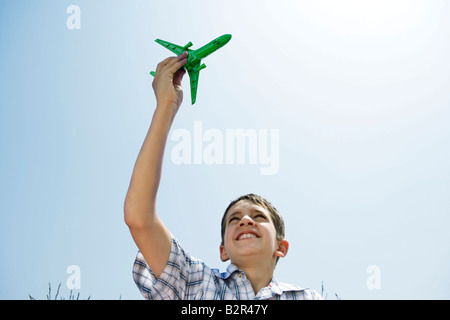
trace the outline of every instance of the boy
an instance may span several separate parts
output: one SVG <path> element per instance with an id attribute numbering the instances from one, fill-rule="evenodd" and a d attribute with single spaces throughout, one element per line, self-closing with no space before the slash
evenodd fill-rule
<path id="1" fill-rule="evenodd" d="M 168 230 L 157 215 L 155 203 L 160 180 L 165 146 L 169 131 L 183 98 L 181 82 L 186 71 L 182 68 L 187 62 L 187 51 L 179 56 L 167 58 L 158 64 L 154 81 L 152 85 L 156 96 L 157 104 L 150 127 L 137 159 L 124 205 L 125 221 L 139 250 L 133 268 L 133 277 L 143 296 L 148 299 L 219 299 L 223 300 L 240 299 L 321 299 L 319 295 L 311 290 L 277 282 L 273 277 L 276 261 L 287 254 L 289 245 L 284 238 L 284 223 L 277 211 L 267 200 L 252 194 L 241 197 L 230 204 L 226 210 L 222 220 L 222 242 L 220 246 L 220 256 L 222 261 L 231 260 L 226 272 L 221 273 L 216 269 L 211 269 L 200 260 L 190 256 Z"/>

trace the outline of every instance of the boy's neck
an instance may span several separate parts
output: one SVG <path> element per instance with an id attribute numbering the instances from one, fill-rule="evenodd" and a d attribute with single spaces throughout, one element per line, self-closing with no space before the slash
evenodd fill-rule
<path id="1" fill-rule="evenodd" d="M 260 290 L 265 287 L 268 286 L 273 277 L 274 269 L 273 264 L 269 263 L 260 263 L 256 264 L 241 266 L 236 266 L 245 273 L 245 275 L 250 282 L 254 292 L 256 296 Z"/>

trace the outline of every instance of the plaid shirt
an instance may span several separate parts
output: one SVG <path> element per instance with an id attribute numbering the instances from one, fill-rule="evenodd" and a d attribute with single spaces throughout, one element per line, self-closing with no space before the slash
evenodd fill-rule
<path id="1" fill-rule="evenodd" d="M 141 293 L 146 299 L 177 300 L 252 300 L 308 300 L 323 299 L 320 295 L 314 291 L 306 288 L 301 288 L 290 284 L 280 283 L 273 278 L 269 285 L 261 289 L 256 296 L 250 282 L 242 271 L 232 264 L 229 265 L 226 272 L 220 273 L 218 269 L 211 269 L 201 261 L 191 256 L 182 248 L 177 240 L 172 236 L 171 250 L 169 258 L 165 268 L 160 277 L 156 278 L 146 263 L 143 256 L 139 251 L 133 266 L 133 278 Z"/>

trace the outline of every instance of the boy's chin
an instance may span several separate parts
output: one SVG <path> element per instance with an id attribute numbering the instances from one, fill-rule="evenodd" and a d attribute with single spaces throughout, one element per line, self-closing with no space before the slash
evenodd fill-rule
<path id="1" fill-rule="evenodd" d="M 230 257 L 230 262 L 236 265 L 241 265 L 239 266 L 257 263 L 261 262 L 261 261 L 266 259 L 270 259 L 271 255 L 267 253 L 262 252 L 259 250 L 247 250 L 235 254 L 231 259 Z M 265 258 L 263 257 L 268 256 Z"/>

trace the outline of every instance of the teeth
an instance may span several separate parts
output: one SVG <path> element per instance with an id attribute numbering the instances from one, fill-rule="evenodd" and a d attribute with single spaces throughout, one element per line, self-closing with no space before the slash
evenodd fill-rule
<path id="1" fill-rule="evenodd" d="M 256 238 L 256 237 L 255 235 L 250 233 L 248 233 L 241 235 L 239 238 L 239 240 L 249 238 Z"/>

